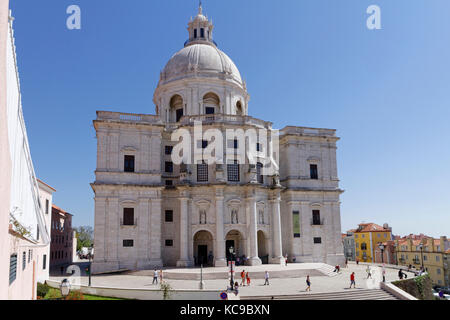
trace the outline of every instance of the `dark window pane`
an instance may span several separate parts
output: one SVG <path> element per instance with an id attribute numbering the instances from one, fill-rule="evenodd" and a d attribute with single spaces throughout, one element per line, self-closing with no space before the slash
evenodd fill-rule
<path id="1" fill-rule="evenodd" d="M 133 247 L 134 243 L 134 240 L 123 240 L 123 247 Z"/>
<path id="2" fill-rule="evenodd" d="M 204 38 L 204 28 L 201 28 L 200 31 L 201 38 Z"/>
<path id="3" fill-rule="evenodd" d="M 177 109 L 176 112 L 176 122 L 179 122 L 181 118 L 183 115 L 183 109 Z"/>
<path id="4" fill-rule="evenodd" d="M 173 173 L 173 163 L 171 162 L 165 162 L 165 172 L 169 173 Z"/>
<path id="5" fill-rule="evenodd" d="M 320 210 L 313 210 L 312 215 L 313 213 L 313 225 L 319 225 L 321 224 L 320 217 Z"/>
<path id="6" fill-rule="evenodd" d="M 123 225 L 134 225 L 134 208 L 124 208 L 123 211 Z"/>
<path id="7" fill-rule="evenodd" d="M 259 163 L 258 161 L 257 165 L 256 170 L 257 168 L 257 177 L 258 183 L 259 183 L 263 184 L 264 180 L 264 178 L 262 174 L 262 163 Z"/>
<path id="8" fill-rule="evenodd" d="M 205 163 L 201 163 L 203 164 L 197 164 L 197 181 L 200 182 L 208 182 L 208 165 Z"/>
<path id="9" fill-rule="evenodd" d="M 238 164 L 236 160 L 234 164 L 227 164 L 227 171 L 228 181 L 233 182 L 239 182 L 240 180 L 239 164 Z"/>
<path id="10" fill-rule="evenodd" d="M 48 214 L 49 212 L 49 201 L 50 200 L 46 199 L 46 207 L 45 211 L 46 209 L 45 213 Z"/>
<path id="11" fill-rule="evenodd" d="M 124 171 L 127 172 L 134 172 L 135 170 L 135 158 L 134 156 L 126 155 L 124 157 Z"/>
<path id="12" fill-rule="evenodd" d="M 165 180 L 165 185 L 168 186 L 173 186 L 173 180 Z"/>
<path id="13" fill-rule="evenodd" d="M 165 154 L 167 155 L 171 155 L 173 150 L 173 146 L 165 146 Z"/>
<path id="14" fill-rule="evenodd" d="M 22 255 L 22 270 L 25 270 L 26 266 L 26 252 L 24 251 Z"/>
<path id="15" fill-rule="evenodd" d="M 311 179 L 313 179 L 317 180 L 318 178 L 318 168 L 316 164 L 311 164 L 310 167 L 310 175 Z"/>
<path id="16" fill-rule="evenodd" d="M 215 114 L 215 108 L 213 107 L 206 107 L 205 110 L 206 114 Z"/>
<path id="17" fill-rule="evenodd" d="M 320 244 L 321 242 L 321 237 L 315 237 L 314 240 L 315 245 L 316 244 Z"/>
<path id="18" fill-rule="evenodd" d="M 173 210 L 166 210 L 165 213 L 165 222 L 173 222 Z"/>
<path id="19" fill-rule="evenodd" d="M 10 256 L 10 262 L 9 279 L 9 284 L 12 284 L 16 278 L 17 270 L 17 254 L 14 254 Z"/>
<path id="20" fill-rule="evenodd" d="M 165 246 L 173 246 L 173 240 L 169 239 L 167 240 L 165 240 Z"/>
<path id="21" fill-rule="evenodd" d="M 47 269 L 46 268 L 47 256 L 45 253 L 43 256 L 43 270 Z"/>
<path id="22" fill-rule="evenodd" d="M 197 29 L 194 29 L 194 38 L 197 38 Z"/>

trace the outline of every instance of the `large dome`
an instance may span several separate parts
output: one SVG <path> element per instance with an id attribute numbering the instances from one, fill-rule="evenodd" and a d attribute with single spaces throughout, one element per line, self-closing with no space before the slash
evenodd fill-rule
<path id="1" fill-rule="evenodd" d="M 238 82 L 238 84 L 242 85 L 242 81 L 240 73 L 238 69 L 231 59 L 214 45 L 207 43 L 194 43 L 188 45 L 176 53 L 172 57 L 166 65 L 162 72 L 162 80 L 165 82 L 181 79 L 194 76 L 199 77 L 214 77 L 222 79 L 229 79 Z"/>

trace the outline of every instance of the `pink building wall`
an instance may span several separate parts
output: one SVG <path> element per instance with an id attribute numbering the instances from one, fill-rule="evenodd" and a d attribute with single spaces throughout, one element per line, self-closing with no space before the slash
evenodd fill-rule
<path id="1" fill-rule="evenodd" d="M 10 149 L 8 139 L 7 116 L 7 99 L 6 94 L 7 90 L 6 79 L 6 46 L 8 30 L 9 4 L 9 0 L 0 0 L 0 169 L 0 249 L 0 299 L 4 300 L 8 298 L 9 277 L 9 251 L 5 249 L 9 247 L 9 235 L 8 231 L 9 227 L 10 188 L 10 183 L 5 183 L 11 181 L 11 160 L 9 151 Z"/>

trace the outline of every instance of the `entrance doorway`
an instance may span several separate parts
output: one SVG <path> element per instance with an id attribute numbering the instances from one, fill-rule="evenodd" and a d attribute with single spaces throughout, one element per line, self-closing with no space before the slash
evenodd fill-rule
<path id="1" fill-rule="evenodd" d="M 198 259 L 197 264 L 202 265 L 200 264 L 207 265 L 208 256 L 207 245 L 198 245 Z"/>
<path id="2" fill-rule="evenodd" d="M 197 232 L 194 236 L 193 242 L 194 260 L 196 265 L 198 266 L 202 264 L 205 266 L 212 266 L 214 261 L 214 257 L 213 238 L 210 232 L 204 230 Z"/>

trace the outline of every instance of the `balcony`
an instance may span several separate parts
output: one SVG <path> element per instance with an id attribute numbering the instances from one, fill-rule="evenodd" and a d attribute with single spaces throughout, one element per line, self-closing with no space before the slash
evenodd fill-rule
<path id="1" fill-rule="evenodd" d="M 131 123 L 154 124 L 163 124 L 159 117 L 155 115 L 141 114 L 124 113 L 116 112 L 101 111 L 97 111 L 97 121 L 110 121 L 127 122 Z"/>
<path id="2" fill-rule="evenodd" d="M 314 225 L 319 226 L 324 225 L 324 218 L 319 219 L 315 219 L 311 218 L 310 220 L 310 224 L 313 226 L 316 226 Z"/>
<path id="3" fill-rule="evenodd" d="M 133 224 L 130 224 L 130 221 L 124 221 L 124 219 L 122 218 L 120 218 L 120 224 L 122 227 L 126 227 L 128 226 L 133 227 L 137 226 L 137 218 L 134 219 Z"/>
<path id="4" fill-rule="evenodd" d="M 248 116 L 230 115 L 222 114 L 207 114 L 205 115 L 199 115 L 183 116 L 178 124 L 183 125 L 193 125 L 195 121 L 202 122 L 202 124 L 223 123 L 227 124 L 242 125 L 253 125 L 266 128 L 270 128 L 273 123 L 258 119 Z"/>

